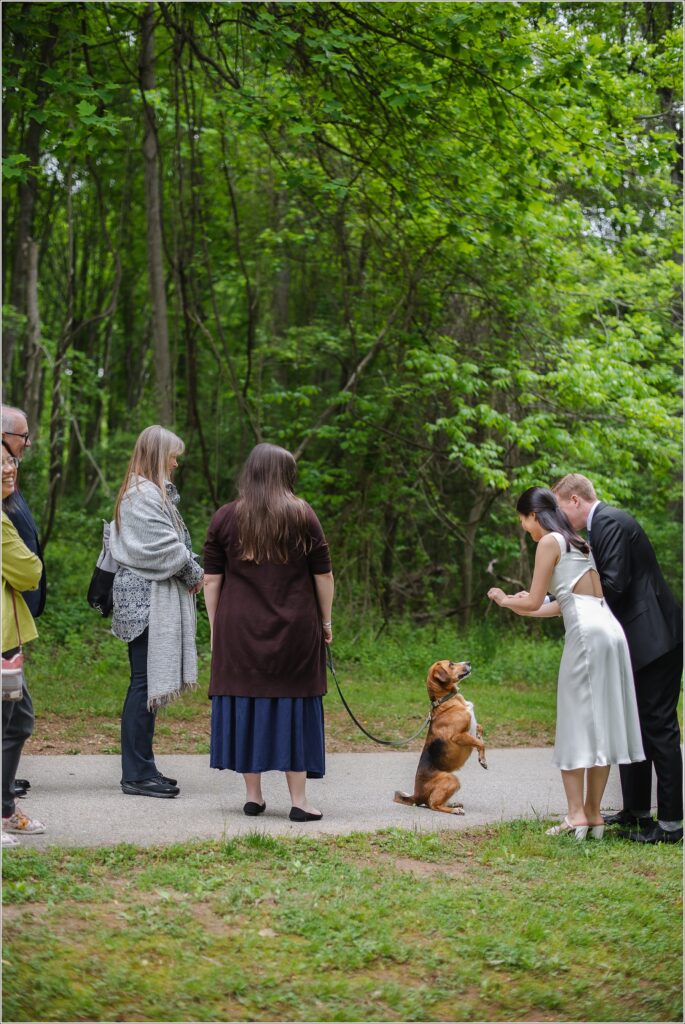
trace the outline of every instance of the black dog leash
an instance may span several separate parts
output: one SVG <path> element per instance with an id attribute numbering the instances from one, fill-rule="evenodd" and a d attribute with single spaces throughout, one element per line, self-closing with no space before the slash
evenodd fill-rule
<path id="1" fill-rule="evenodd" d="M 331 648 L 327 646 L 327 665 L 330 670 L 336 685 L 341 700 L 351 719 L 364 734 L 373 741 L 381 745 L 394 746 L 403 746 L 421 734 L 430 721 L 432 716 L 432 709 L 428 714 L 417 731 L 409 737 L 405 739 L 396 741 L 383 739 L 378 738 L 368 731 L 357 719 L 350 708 L 342 692 L 335 670 Z"/>

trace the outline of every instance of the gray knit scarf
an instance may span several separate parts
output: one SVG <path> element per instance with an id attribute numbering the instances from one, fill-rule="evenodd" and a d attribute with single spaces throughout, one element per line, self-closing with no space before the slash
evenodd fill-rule
<path id="1" fill-rule="evenodd" d="M 143 477 L 132 477 L 132 484 L 121 503 L 119 529 L 112 521 L 110 537 L 110 551 L 116 561 L 151 582 L 147 665 L 148 687 L 148 709 L 152 711 L 174 700 L 182 691 L 197 686 L 196 617 L 195 595 L 190 594 L 187 583 L 176 578 L 176 574 L 185 569 L 192 558 L 184 542 L 184 528 L 182 520 L 171 502 L 163 502 L 159 488 Z M 202 570 L 197 566 L 200 579 Z"/>

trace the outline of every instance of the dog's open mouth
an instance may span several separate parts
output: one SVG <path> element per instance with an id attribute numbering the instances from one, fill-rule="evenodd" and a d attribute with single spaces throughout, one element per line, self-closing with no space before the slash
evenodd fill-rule
<path id="1" fill-rule="evenodd" d="M 471 664 L 467 662 L 463 664 L 459 674 L 458 679 L 460 681 L 467 677 L 471 672 Z"/>

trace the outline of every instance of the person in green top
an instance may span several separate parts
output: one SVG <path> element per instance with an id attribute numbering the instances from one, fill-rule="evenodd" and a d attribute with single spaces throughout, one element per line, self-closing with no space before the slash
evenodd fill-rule
<path id="1" fill-rule="evenodd" d="M 21 592 L 38 589 L 43 569 L 40 558 L 29 550 L 20 537 L 5 510 L 5 503 L 11 500 L 15 490 L 18 461 L 12 454 L 4 440 L 2 447 L 2 657 L 11 656 L 22 645 L 36 638 L 38 634 L 34 621 Z M 14 794 L 14 782 L 24 744 L 32 733 L 33 717 L 22 713 L 25 701 L 2 700 L 3 749 L 2 754 L 2 847 L 18 845 L 13 834 L 33 834 L 45 832 L 45 826 L 40 822 L 27 816 L 16 804 Z"/>

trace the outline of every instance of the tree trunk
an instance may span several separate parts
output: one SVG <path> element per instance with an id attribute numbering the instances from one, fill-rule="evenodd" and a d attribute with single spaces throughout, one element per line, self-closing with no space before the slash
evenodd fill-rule
<path id="1" fill-rule="evenodd" d="M 38 434 L 43 374 L 43 351 L 40 344 L 40 326 L 38 302 L 38 246 L 34 240 L 28 239 L 28 260 L 26 286 L 28 323 L 27 328 L 26 363 L 26 374 L 24 404 L 28 422 L 34 435 Z"/>
<path id="2" fill-rule="evenodd" d="M 16 225 L 9 304 L 20 314 L 26 313 L 26 298 L 29 252 L 38 187 L 35 171 L 40 158 L 40 141 L 43 125 L 31 117 L 24 141 L 23 151 L 27 159 L 27 176 L 18 185 Z M 42 46 L 35 82 L 31 84 L 35 92 L 35 106 L 39 111 L 43 108 L 49 89 L 40 77 L 51 64 L 57 40 L 57 26 L 51 22 Z M 10 381 L 13 356 L 20 332 L 15 319 L 8 316 L 3 333 L 3 354 L 2 358 L 3 380 Z M 14 401 L 19 400 L 15 394 Z"/>
<path id="3" fill-rule="evenodd" d="M 394 502 L 388 501 L 385 506 L 383 512 L 384 542 L 381 563 L 382 586 L 381 597 L 381 606 L 384 619 L 389 619 L 392 608 L 392 579 L 394 566 L 395 546 L 399 517 L 396 513 Z"/>
<path id="4" fill-rule="evenodd" d="M 155 88 L 154 59 L 154 3 L 148 3 L 141 19 L 141 54 L 139 66 L 140 82 L 144 104 L 144 137 L 143 146 L 147 227 L 148 268 L 152 313 L 156 402 L 159 421 L 166 426 L 173 424 L 173 401 L 171 360 L 168 333 L 166 296 L 163 263 L 160 177 L 159 172 L 159 149 L 153 108 L 146 101 L 145 92 Z"/>
<path id="5" fill-rule="evenodd" d="M 69 165 L 65 177 L 65 185 L 67 200 L 67 287 L 65 320 L 58 340 L 55 358 L 52 368 L 51 411 L 50 417 L 49 440 L 48 495 L 44 516 L 41 542 L 42 548 L 46 547 L 53 529 L 62 478 L 63 448 L 63 407 L 62 384 L 63 363 L 73 332 L 75 300 L 74 223 L 73 208 L 73 167 Z"/>
<path id="6" fill-rule="evenodd" d="M 487 503 L 487 496 L 485 492 L 479 490 L 476 495 L 470 513 L 469 518 L 464 528 L 464 545 L 462 559 L 462 576 L 461 621 L 464 626 L 469 626 L 473 596 L 473 567 L 476 537 Z"/>

